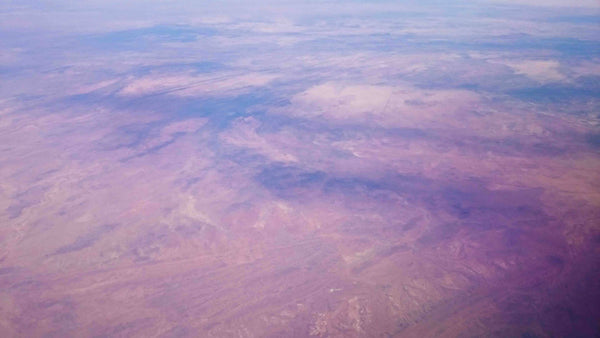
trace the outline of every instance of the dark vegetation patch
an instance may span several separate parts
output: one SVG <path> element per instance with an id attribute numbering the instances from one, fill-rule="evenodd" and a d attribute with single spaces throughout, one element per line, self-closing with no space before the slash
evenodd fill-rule
<path id="1" fill-rule="evenodd" d="M 106 224 L 96 228 L 86 234 L 80 236 L 72 243 L 62 247 L 56 250 L 53 254 L 64 254 L 79 251 L 86 248 L 91 247 L 95 243 L 101 239 L 105 234 L 112 231 L 117 228 L 118 224 Z"/>
<path id="2" fill-rule="evenodd" d="M 586 142 L 590 145 L 596 148 L 600 148 L 600 133 L 596 133 L 594 134 L 590 134 L 586 136 Z"/>

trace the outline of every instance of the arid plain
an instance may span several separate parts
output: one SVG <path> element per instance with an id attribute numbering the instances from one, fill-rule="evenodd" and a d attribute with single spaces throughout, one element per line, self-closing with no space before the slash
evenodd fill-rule
<path id="1" fill-rule="evenodd" d="M 226 10 L 213 6 L 171 6 L 159 2 L 125 5 L 94 3 L 93 11 L 83 5 L 2 5 L 0 67 L 0 333 L 2 337 L 472 337 L 595 336 L 600 328 L 600 34 L 598 6 L 569 7 L 523 1 L 410 5 L 356 2 L 237 4 Z"/>

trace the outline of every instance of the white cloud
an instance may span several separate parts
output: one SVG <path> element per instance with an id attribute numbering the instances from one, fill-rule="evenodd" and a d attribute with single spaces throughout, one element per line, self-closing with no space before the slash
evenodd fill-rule
<path id="1" fill-rule="evenodd" d="M 275 79 L 279 75 L 262 73 L 248 73 L 242 74 L 194 75 L 190 74 L 170 75 L 157 75 L 149 76 L 133 80 L 119 92 L 119 95 L 126 96 L 136 96 L 156 94 L 166 94 L 184 97 L 195 96 L 206 96 L 223 95 L 232 92 L 237 94 L 247 88 L 263 86 Z"/>
<path id="2" fill-rule="evenodd" d="M 348 85 L 332 82 L 322 84 L 312 87 L 294 96 L 291 101 L 291 105 L 278 112 L 291 115 L 310 118 L 323 118 L 334 121 L 357 123 L 380 124 L 388 126 L 421 126 L 435 124 L 438 120 L 445 119 L 470 110 L 476 106 L 480 99 L 476 93 L 464 90 L 427 90 L 405 85 L 392 86 L 355 84 Z M 442 123 L 453 123 L 453 118 Z"/>
<path id="3" fill-rule="evenodd" d="M 517 74 L 522 74 L 538 82 L 543 83 L 559 82 L 565 80 L 566 76 L 559 72 L 560 63 L 553 60 L 525 60 L 527 61 L 513 62 L 507 62 L 506 64 L 512 68 Z"/>

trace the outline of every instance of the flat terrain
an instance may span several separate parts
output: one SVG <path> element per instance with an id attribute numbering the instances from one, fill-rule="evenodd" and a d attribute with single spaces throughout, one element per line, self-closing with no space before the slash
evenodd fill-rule
<path id="1" fill-rule="evenodd" d="M 513 2 L 502 4 L 410 5 L 357 3 L 238 5 L 226 10 L 212 6 L 183 8 L 152 2 L 137 9 L 105 3 L 92 11 L 83 5 L 0 5 L 0 294 L 0 337 L 539 337 L 596 336 L 600 331 L 600 78 L 598 8 L 531 7 Z"/>

